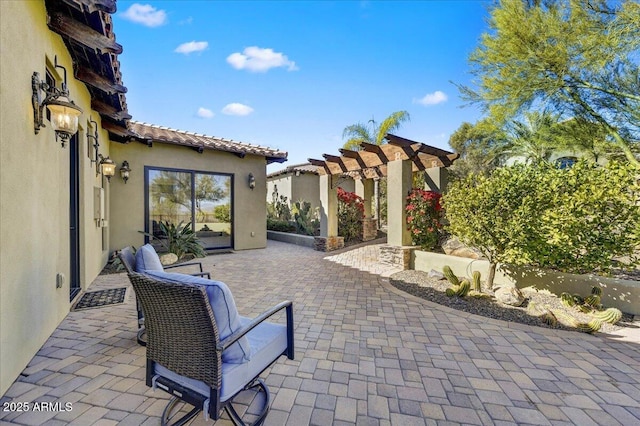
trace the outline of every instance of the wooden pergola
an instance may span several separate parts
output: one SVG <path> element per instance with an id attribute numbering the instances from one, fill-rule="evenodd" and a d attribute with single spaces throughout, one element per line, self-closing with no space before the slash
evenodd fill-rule
<path id="1" fill-rule="evenodd" d="M 362 179 L 372 179 L 387 176 L 387 163 L 396 160 L 412 160 L 412 172 L 423 171 L 430 168 L 450 166 L 454 160 L 458 158 L 459 154 L 400 137 L 392 134 L 387 134 L 385 138 L 389 144 L 380 145 L 361 143 L 362 150 L 358 151 L 344 149 L 340 149 L 340 156 L 323 154 L 324 160 L 308 159 L 311 164 L 319 167 L 318 171 L 322 175 L 338 175 L 347 174 Z"/>

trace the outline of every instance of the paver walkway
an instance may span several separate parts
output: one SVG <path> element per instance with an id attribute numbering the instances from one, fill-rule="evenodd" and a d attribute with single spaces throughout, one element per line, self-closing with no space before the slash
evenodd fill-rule
<path id="1" fill-rule="evenodd" d="M 326 260 L 324 253 L 269 240 L 268 248 L 207 257 L 204 262 L 213 277 L 229 284 L 242 315 L 253 316 L 286 297 L 294 301 L 296 332 L 296 360 L 281 360 L 265 375 L 272 392 L 272 406 L 267 425 L 406 425 L 445 424 L 628 425 L 640 424 L 640 353 L 638 344 L 617 341 L 609 338 L 505 323 L 465 314 L 408 296 L 390 286 L 387 278 Z M 70 313 L 1 400 L 72 403 L 72 410 L 56 412 L 0 413 L 0 421 L 24 424 L 132 424 L 156 424 L 167 397 L 161 391 L 152 392 L 144 384 L 144 349 L 135 344 L 135 304 L 130 291 L 125 304 Z M 100 276 L 89 290 L 129 285 L 124 274 Z M 201 415 L 193 424 L 205 424 Z M 218 426 L 231 423 L 219 420 Z"/>

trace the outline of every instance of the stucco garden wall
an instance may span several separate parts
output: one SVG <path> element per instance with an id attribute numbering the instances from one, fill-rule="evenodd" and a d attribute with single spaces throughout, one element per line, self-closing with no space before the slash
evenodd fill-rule
<path id="1" fill-rule="evenodd" d="M 53 63 L 56 55 L 59 64 L 66 67 L 70 97 L 84 112 L 80 118 L 82 130 L 78 133 L 80 166 L 80 283 L 83 289 L 95 278 L 106 261 L 107 251 L 102 251 L 102 229 L 94 226 L 92 205 L 93 187 L 101 185 L 87 155 L 86 124 L 90 116 L 99 122 L 99 115 L 91 112 L 89 94 L 84 84 L 74 79 L 71 59 L 61 38 L 48 29 L 44 1 L 0 1 L 0 44 L 3 50 L 0 65 L 0 172 L 0 360 L 0 395 L 2 395 L 69 311 L 70 244 L 69 229 L 69 147 L 62 148 L 46 118 L 46 127 L 34 135 L 31 78 L 35 70 L 43 80 L 48 63 L 58 81 L 62 80 L 61 70 L 54 70 Z M 61 288 L 56 288 L 56 274 L 63 274 L 65 281 Z M 100 131 L 101 140 L 107 141 L 106 132 Z M 108 147 L 102 152 L 107 155 Z"/>
<path id="2" fill-rule="evenodd" d="M 578 293 L 584 295 L 590 294 L 592 286 L 597 285 L 603 288 L 602 302 L 605 307 L 616 307 L 624 312 L 640 316 L 640 282 L 590 275 L 578 275 L 531 268 L 519 268 L 506 271 L 504 266 L 499 265 L 494 280 L 495 284 L 514 284 L 520 288 L 534 286 L 539 289 L 546 289 L 557 295 L 565 291 L 571 293 Z M 449 265 L 455 274 L 461 277 L 471 278 L 473 271 L 480 271 L 484 280 L 488 274 L 489 263 L 485 260 L 477 260 L 422 251 L 414 251 L 413 269 L 427 272 L 433 270 L 442 271 L 443 266 Z"/>
<path id="3" fill-rule="evenodd" d="M 111 142 L 111 157 L 117 164 L 119 168 L 124 160 L 128 161 L 131 169 L 130 180 L 125 184 L 118 174 L 111 179 L 110 192 L 110 251 L 117 250 L 129 245 L 138 247 L 144 243 L 144 235 L 138 232 L 144 229 L 145 219 L 144 166 L 233 174 L 233 209 L 234 219 L 233 228 L 234 250 L 262 248 L 266 247 L 266 159 L 260 156 L 248 155 L 241 159 L 234 154 L 218 151 L 206 150 L 201 154 L 187 147 L 160 143 L 154 143 L 152 148 L 138 142 L 123 144 Z M 256 180 L 256 186 L 252 191 L 248 185 L 248 174 L 252 172 Z"/>

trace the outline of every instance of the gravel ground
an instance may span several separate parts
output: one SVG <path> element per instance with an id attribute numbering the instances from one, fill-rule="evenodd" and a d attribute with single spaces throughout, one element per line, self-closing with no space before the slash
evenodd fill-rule
<path id="1" fill-rule="evenodd" d="M 547 291 L 530 288 L 521 289 L 526 300 L 521 307 L 504 306 L 496 301 L 491 290 L 483 288 L 483 292 L 491 296 L 487 298 L 476 298 L 468 297 L 462 298 L 446 296 L 445 291 L 450 285 L 447 280 L 439 280 L 429 277 L 427 272 L 411 270 L 407 270 L 391 275 L 390 280 L 391 284 L 397 288 L 415 296 L 452 308 L 486 317 L 536 326 L 576 331 L 562 319 L 562 315 L 570 315 L 582 322 L 589 322 L 593 316 L 580 312 L 575 308 L 571 308 L 564 305 L 557 296 Z M 600 331 L 609 332 L 630 326 L 634 316 L 624 313 L 622 319 L 615 325 L 604 323 Z M 541 320 L 540 315 L 546 310 L 552 311 L 559 320 L 554 328 L 546 324 Z"/>

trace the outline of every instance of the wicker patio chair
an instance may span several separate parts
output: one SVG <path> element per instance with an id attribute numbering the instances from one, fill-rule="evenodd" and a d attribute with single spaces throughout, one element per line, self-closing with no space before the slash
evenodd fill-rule
<path id="1" fill-rule="evenodd" d="M 236 426 L 245 424 L 233 405 L 234 398 L 243 391 L 251 389 L 257 390 L 256 397 L 263 391 L 263 405 L 258 413 L 254 424 L 261 424 L 269 413 L 269 389 L 259 375 L 282 356 L 294 359 L 293 313 L 292 302 L 285 301 L 273 307 L 254 319 L 239 317 L 240 327 L 234 331 L 225 330 L 225 321 L 230 321 L 228 310 L 235 310 L 235 304 L 229 290 L 223 283 L 199 279 L 191 279 L 192 283 L 209 281 L 210 286 L 156 279 L 144 274 L 130 273 L 130 279 L 145 313 L 145 322 L 148 340 L 146 348 L 146 385 L 152 387 L 159 388 L 172 395 L 162 415 L 161 424 L 185 424 L 202 411 L 205 419 L 219 419 L 224 409 Z M 283 309 L 286 313 L 286 325 L 265 321 Z M 250 359 L 231 360 L 225 361 L 225 353 L 235 350 Z M 215 286 L 223 286 L 226 296 L 211 296 L 210 289 Z M 222 298 L 232 302 L 234 306 L 220 305 Z M 222 331 L 232 333 L 221 339 Z M 241 351 L 237 351 L 241 344 L 245 345 Z M 171 417 L 182 415 L 177 421 Z M 177 274 L 164 274 L 169 277 Z"/>
<path id="2" fill-rule="evenodd" d="M 119 251 L 118 255 L 127 273 L 130 274 L 137 271 L 136 266 L 136 260 L 133 247 L 128 246 Z M 146 331 L 144 325 L 144 314 L 137 298 L 136 299 L 136 304 L 138 323 L 137 342 L 144 347 L 146 344 Z M 210 273 L 203 271 L 202 262 L 189 262 L 176 265 L 163 266 L 164 270 L 172 269 L 182 267 L 198 266 L 200 272 L 189 272 L 190 275 L 200 276 L 210 278 Z"/>

